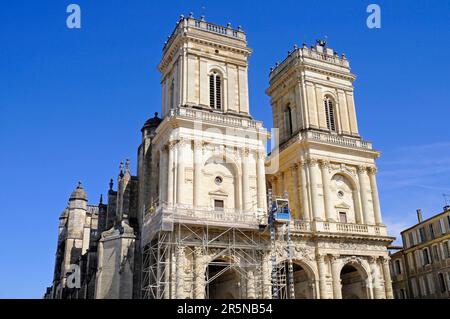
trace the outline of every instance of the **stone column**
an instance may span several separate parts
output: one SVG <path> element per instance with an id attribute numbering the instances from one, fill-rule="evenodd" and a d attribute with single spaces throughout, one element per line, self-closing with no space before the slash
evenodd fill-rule
<path id="1" fill-rule="evenodd" d="M 184 275 L 185 257 L 185 248 L 181 246 L 178 246 L 176 251 L 177 257 L 176 280 L 177 278 L 176 285 L 176 299 L 183 299 L 185 298 L 184 285 L 185 273 Z"/>
<path id="2" fill-rule="evenodd" d="M 265 155 L 263 152 L 258 152 L 257 155 L 257 188 L 258 208 L 262 208 L 265 212 L 266 208 L 266 194 L 265 173 L 265 165 L 264 161 Z"/>
<path id="3" fill-rule="evenodd" d="M 161 158 L 159 176 L 160 174 L 160 186 L 159 184 L 160 192 L 160 199 L 159 203 L 160 205 L 165 202 L 167 202 L 167 172 L 169 168 L 168 163 L 168 154 L 167 147 L 164 147 L 161 151 Z"/>
<path id="4" fill-rule="evenodd" d="M 380 206 L 378 191 L 376 179 L 376 171 L 377 171 L 375 167 L 370 167 L 369 166 L 368 171 L 370 182 L 372 196 L 373 206 L 375 221 L 376 224 L 379 225 L 383 222 L 382 221 Z"/>
<path id="5" fill-rule="evenodd" d="M 171 259 L 171 255 L 168 253 L 166 253 L 165 259 L 163 267 L 164 271 L 164 299 L 170 299 L 170 283 Z"/>
<path id="6" fill-rule="evenodd" d="M 389 257 L 382 257 L 381 262 L 382 260 L 382 266 L 384 279 L 384 283 L 385 289 L 386 299 L 393 299 L 393 295 L 392 284 L 389 266 Z"/>
<path id="7" fill-rule="evenodd" d="M 326 276 L 327 271 L 326 268 L 324 256 L 325 255 L 317 254 L 316 259 L 318 267 L 319 275 L 319 283 L 320 295 L 320 299 L 328 299 Z"/>
<path id="8" fill-rule="evenodd" d="M 310 214 L 309 199 L 307 185 L 307 173 L 306 175 L 307 166 L 306 164 L 303 160 L 298 167 L 300 173 L 301 191 L 301 195 L 303 207 L 303 219 L 307 221 L 311 220 L 310 219 Z"/>
<path id="9" fill-rule="evenodd" d="M 276 176 L 272 176 L 271 180 L 272 196 L 275 196 L 277 193 L 277 178 Z"/>
<path id="10" fill-rule="evenodd" d="M 174 187 L 173 183 L 174 179 L 174 145 L 171 141 L 168 146 L 168 159 L 167 188 L 167 201 L 169 206 L 173 206 L 173 193 Z"/>
<path id="11" fill-rule="evenodd" d="M 182 138 L 178 143 L 178 148 L 177 153 L 178 151 L 177 170 L 177 204 L 181 204 L 183 200 L 184 192 L 183 194 L 184 182 L 184 172 L 185 168 L 184 161 L 184 148 L 185 142 Z"/>
<path id="12" fill-rule="evenodd" d="M 332 207 L 330 188 L 329 166 L 329 162 L 325 160 L 321 160 L 320 163 L 321 170 L 322 174 L 322 180 L 324 199 L 324 203 L 326 220 L 330 221 L 331 220 L 335 220 L 335 217 L 334 210 Z"/>
<path id="13" fill-rule="evenodd" d="M 256 298 L 255 281 L 255 276 L 253 270 L 249 270 L 251 271 L 248 271 L 247 286 L 247 299 L 254 299 Z"/>
<path id="14" fill-rule="evenodd" d="M 363 219 L 363 223 L 365 224 L 369 224 L 369 216 L 367 192 L 366 185 L 364 179 L 366 175 L 366 168 L 363 166 L 359 166 L 358 169 L 358 177 L 360 188 L 361 204 Z"/>
<path id="15" fill-rule="evenodd" d="M 263 292 L 263 298 L 266 299 L 271 299 L 272 297 L 271 273 L 270 255 L 269 254 L 262 256 L 262 272 Z"/>
<path id="16" fill-rule="evenodd" d="M 333 283 L 333 298 L 336 299 L 342 299 L 342 290 L 340 274 L 340 267 L 339 256 L 337 255 L 332 255 L 331 258 L 332 277 Z"/>
<path id="17" fill-rule="evenodd" d="M 380 274 L 377 262 L 377 258 L 375 257 L 369 257 L 369 263 L 371 271 L 372 279 L 372 283 L 371 287 L 373 291 L 374 300 L 375 299 L 384 299 L 385 297 L 385 293 L 382 288 L 381 286 L 380 279 Z"/>
<path id="18" fill-rule="evenodd" d="M 197 299 L 204 299 L 205 297 L 205 274 L 206 270 L 203 253 L 201 247 L 196 247 L 194 252 L 195 258 L 195 279 L 194 298 Z"/>
<path id="19" fill-rule="evenodd" d="M 322 220 L 321 215 L 319 212 L 319 197 L 317 189 L 317 186 L 318 182 L 316 169 L 317 167 L 317 160 L 313 159 L 309 159 L 308 164 L 309 167 L 310 183 L 311 196 L 312 206 L 313 219 L 316 220 Z"/>
<path id="20" fill-rule="evenodd" d="M 300 189 L 298 169 L 298 165 L 296 164 L 292 167 L 291 172 L 293 176 L 293 185 L 294 191 L 293 189 L 294 194 L 295 206 L 295 214 L 294 219 L 300 219 L 301 211 L 300 213 L 301 208 L 300 197 Z"/>
<path id="21" fill-rule="evenodd" d="M 202 156 L 202 141 L 198 140 L 194 140 L 194 169 L 193 192 L 193 203 L 194 207 L 196 207 L 200 205 L 201 199 L 200 201 L 201 195 L 200 191 L 201 187 L 200 188 L 201 184 Z"/>
<path id="22" fill-rule="evenodd" d="M 251 206 L 251 202 L 249 194 L 250 189 L 249 188 L 249 184 L 248 163 L 248 157 L 249 153 L 248 149 L 244 149 L 242 153 L 242 185 L 243 207 L 244 211 L 246 211 L 250 210 Z"/>

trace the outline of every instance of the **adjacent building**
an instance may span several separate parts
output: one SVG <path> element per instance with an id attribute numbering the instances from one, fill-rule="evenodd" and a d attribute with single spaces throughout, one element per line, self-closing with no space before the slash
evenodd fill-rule
<path id="1" fill-rule="evenodd" d="M 412 298 L 450 298 L 450 206 L 445 206 L 442 212 L 423 221 L 422 210 L 417 210 L 418 220 L 417 224 L 405 230 L 401 233 L 403 244 L 403 248 L 391 255 L 391 269 L 393 286 L 395 298 L 401 299 Z"/>

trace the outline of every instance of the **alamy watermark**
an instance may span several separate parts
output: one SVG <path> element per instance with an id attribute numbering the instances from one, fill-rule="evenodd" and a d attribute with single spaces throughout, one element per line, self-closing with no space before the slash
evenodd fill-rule
<path id="1" fill-rule="evenodd" d="M 81 27 L 81 9 L 79 5 L 77 4 L 69 4 L 66 9 L 66 12 L 71 14 L 67 16 L 66 23 L 67 28 L 72 29 L 80 29 Z"/>
<path id="2" fill-rule="evenodd" d="M 377 29 L 381 28 L 381 7 L 377 4 L 371 4 L 367 6 L 366 12 L 371 14 L 367 17 L 366 24 L 369 29 L 373 29 L 375 28 Z"/>

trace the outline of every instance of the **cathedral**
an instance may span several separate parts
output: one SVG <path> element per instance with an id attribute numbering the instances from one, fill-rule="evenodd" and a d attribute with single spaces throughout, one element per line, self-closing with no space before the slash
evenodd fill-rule
<path id="1" fill-rule="evenodd" d="M 393 299 L 387 247 L 393 240 L 382 221 L 377 187 L 375 159 L 381 154 L 359 135 L 353 85 L 355 79 L 345 55 L 339 55 L 320 40 L 313 46 L 294 46 L 285 59 L 271 68 L 267 93 L 270 98 L 275 129 L 270 132 L 250 112 L 248 82 L 248 59 L 252 53 L 242 29 L 213 24 L 190 16 L 181 17 L 164 46 L 159 68 L 162 88 L 162 110 L 143 124 L 141 143 L 138 150 L 136 175 L 131 172 L 129 160 L 121 163 L 117 181 L 110 180 L 106 203 L 90 205 L 82 184 L 76 187 L 60 217 L 54 277 L 44 296 L 50 299 L 68 298 L 91 299 L 117 298 L 168 299 L 248 299 L 256 298 L 319 299 Z M 265 151 L 269 139 L 272 145 L 270 154 Z"/>

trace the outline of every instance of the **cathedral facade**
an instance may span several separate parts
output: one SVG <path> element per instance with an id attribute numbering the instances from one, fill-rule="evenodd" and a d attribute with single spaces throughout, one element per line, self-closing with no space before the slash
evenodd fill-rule
<path id="1" fill-rule="evenodd" d="M 375 159 L 380 155 L 359 135 L 353 93 L 354 77 L 345 56 L 339 56 L 322 41 L 311 47 L 294 47 L 284 61 L 271 70 L 267 92 L 271 100 L 275 130 L 272 135 L 250 114 L 248 88 L 248 59 L 252 52 L 242 30 L 216 25 L 191 16 L 179 20 L 165 45 L 159 66 L 162 88 L 162 114 L 148 120 L 142 128 L 142 141 L 138 151 L 137 175 L 131 175 L 128 161 L 120 166 L 116 191 L 111 179 L 107 204 L 89 205 L 81 183 L 70 197 L 68 206 L 61 215 L 54 279 L 46 294 L 46 298 L 177 298 L 181 299 L 248 298 L 377 298 L 393 298 L 387 247 L 393 240 L 382 223 L 377 187 Z M 290 216 L 288 222 L 275 222 L 268 217 L 277 199 L 289 200 Z M 275 146 L 267 156 L 266 145 L 269 138 Z"/>

